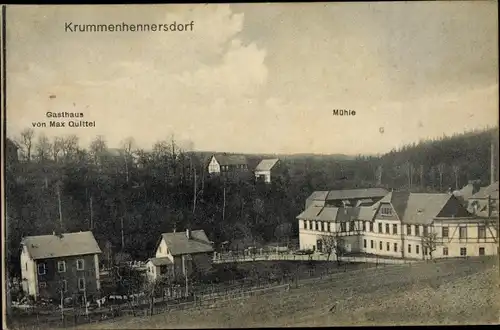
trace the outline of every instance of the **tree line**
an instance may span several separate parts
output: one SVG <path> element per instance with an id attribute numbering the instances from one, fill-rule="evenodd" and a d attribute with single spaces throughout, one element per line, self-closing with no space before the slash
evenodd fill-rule
<path id="1" fill-rule="evenodd" d="M 150 150 L 138 149 L 132 137 L 124 139 L 118 148 L 109 148 L 104 136 L 98 136 L 86 147 L 81 146 L 76 135 L 49 138 L 30 129 L 13 138 L 20 147 L 20 162 L 6 167 L 7 240 L 9 264 L 16 270 L 19 266 L 19 244 L 23 236 L 49 234 L 55 231 L 67 231 L 92 230 L 104 251 L 104 256 L 121 252 L 142 259 L 151 256 L 161 233 L 188 228 L 203 229 L 215 244 L 227 241 L 238 241 L 249 244 L 280 241 L 286 243 L 298 233 L 298 225 L 295 217 L 303 210 L 306 198 L 314 191 L 363 187 L 381 187 L 419 191 L 443 192 L 460 188 L 470 180 L 477 179 L 485 185 L 489 179 L 491 134 L 498 134 L 498 128 L 470 132 L 417 143 L 393 150 L 381 156 L 358 156 L 351 159 L 328 156 L 280 156 L 283 170 L 279 178 L 271 184 L 257 183 L 252 176 L 235 180 L 228 180 L 206 173 L 210 153 L 196 152 L 192 143 L 182 145 L 172 136 L 156 142 Z"/>

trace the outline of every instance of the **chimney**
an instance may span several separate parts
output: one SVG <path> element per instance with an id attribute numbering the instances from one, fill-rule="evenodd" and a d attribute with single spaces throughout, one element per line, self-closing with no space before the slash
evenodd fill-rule
<path id="1" fill-rule="evenodd" d="M 190 229 L 186 229 L 186 237 L 189 239 L 191 239 L 191 230 Z"/>

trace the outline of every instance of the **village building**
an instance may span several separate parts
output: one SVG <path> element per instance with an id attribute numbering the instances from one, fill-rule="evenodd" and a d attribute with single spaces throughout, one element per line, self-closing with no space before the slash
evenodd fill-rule
<path id="1" fill-rule="evenodd" d="M 262 159 L 256 167 L 254 171 L 255 176 L 256 180 L 259 180 L 266 183 L 271 183 L 274 178 L 279 175 L 278 170 L 279 172 L 280 163 L 279 159 Z"/>
<path id="2" fill-rule="evenodd" d="M 19 155 L 18 157 L 19 151 L 19 147 L 15 142 L 8 138 L 6 138 L 5 143 L 5 162 L 7 166 L 14 165 L 12 164 L 17 164 L 19 161 Z"/>
<path id="3" fill-rule="evenodd" d="M 327 236 L 334 236 L 343 246 L 345 252 L 360 252 L 375 255 L 415 259 L 426 259 L 432 257 L 448 257 L 490 255 L 497 253 L 497 234 L 495 222 L 471 214 L 456 197 L 450 194 L 436 194 L 401 192 L 391 192 L 371 206 L 333 206 L 312 204 L 298 216 L 300 248 L 323 251 Z"/>
<path id="4" fill-rule="evenodd" d="M 213 254 L 214 250 L 211 242 L 208 238 L 203 230 L 194 230 L 186 229 L 186 232 L 181 232 L 163 233 L 157 245 L 156 253 L 154 258 L 149 258 L 146 264 L 147 275 L 150 280 L 156 280 L 162 276 L 171 277 L 188 276 L 195 272 L 203 273 L 208 271 L 212 268 Z"/>
<path id="5" fill-rule="evenodd" d="M 22 286 L 24 292 L 36 299 L 41 298 L 50 298 L 59 299 L 62 295 L 66 298 L 89 299 L 98 295 L 100 290 L 99 267 L 99 257 L 101 251 L 91 231 L 81 232 L 24 237 L 21 243 L 22 250 L 20 258 L 21 264 Z"/>
<path id="6" fill-rule="evenodd" d="M 248 172 L 248 162 L 246 156 L 236 155 L 218 154 L 220 155 L 213 155 L 210 160 L 208 167 L 208 174 L 229 175 L 234 175 L 243 172 Z"/>
<path id="7" fill-rule="evenodd" d="M 494 217 L 498 216 L 499 188 L 499 181 L 497 181 L 492 183 L 488 186 L 482 188 L 468 199 L 468 203 L 469 211 L 474 214 L 478 216 L 485 217 Z"/>

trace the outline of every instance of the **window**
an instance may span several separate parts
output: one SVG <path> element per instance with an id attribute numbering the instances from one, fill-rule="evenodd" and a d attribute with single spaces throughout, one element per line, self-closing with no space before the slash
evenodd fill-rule
<path id="1" fill-rule="evenodd" d="M 386 250 L 389 251 L 390 251 L 390 244 L 388 241 L 386 244 Z"/>
<path id="2" fill-rule="evenodd" d="M 369 241 L 371 242 L 370 245 L 372 250 L 374 247 L 374 241 L 373 240 Z"/>
<path id="3" fill-rule="evenodd" d="M 397 243 L 394 243 L 394 252 L 397 252 L 399 250 L 397 249 L 398 247 Z"/>
<path id="4" fill-rule="evenodd" d="M 381 240 L 379 243 L 379 250 L 383 250 L 383 243 Z"/>
<path id="5" fill-rule="evenodd" d="M 479 254 L 480 256 L 484 256 L 485 255 L 485 251 L 484 247 L 480 247 L 479 250 Z"/>
<path id="6" fill-rule="evenodd" d="M 354 221 L 350 221 L 349 226 L 349 231 L 354 231 L 355 229 L 355 225 Z"/>
<path id="7" fill-rule="evenodd" d="M 385 231 L 388 235 L 390 233 L 389 228 L 390 228 L 389 224 L 386 224 L 385 227 Z"/>
<path id="8" fill-rule="evenodd" d="M 42 263 L 38 264 L 38 274 L 41 275 L 45 275 L 46 273 L 46 267 L 45 263 Z"/>
<path id="9" fill-rule="evenodd" d="M 381 215 L 385 216 L 389 216 L 392 215 L 392 209 L 389 207 L 382 207 L 381 210 Z"/>
<path id="10" fill-rule="evenodd" d="M 426 236 L 427 236 L 428 232 L 428 227 L 424 225 L 423 228 L 423 235 Z"/>
<path id="11" fill-rule="evenodd" d="M 409 244 L 408 247 L 408 253 L 411 253 L 411 244 Z"/>
<path id="12" fill-rule="evenodd" d="M 467 251 L 466 248 L 460 248 L 460 256 L 465 256 L 467 255 Z"/>
<path id="13" fill-rule="evenodd" d="M 304 224 L 303 228 L 306 229 L 307 229 L 307 220 L 304 220 Z"/>
<path id="14" fill-rule="evenodd" d="M 423 247 L 424 256 L 425 255 L 429 254 L 428 253 L 428 251 L 427 247 Z"/>
<path id="15" fill-rule="evenodd" d="M 482 226 L 482 225 L 478 227 L 478 238 L 481 239 L 485 239 L 486 237 L 486 230 L 485 226 Z"/>
<path id="16" fill-rule="evenodd" d="M 367 242 L 365 238 L 363 241 L 364 248 L 368 247 L 367 246 Z"/>
<path id="17" fill-rule="evenodd" d="M 411 228 L 413 227 L 411 225 L 407 225 L 407 235 L 411 235 L 412 231 Z"/>
<path id="18" fill-rule="evenodd" d="M 369 227 L 370 228 L 370 232 L 373 232 L 374 230 L 373 226 L 373 222 L 370 222 Z"/>
<path id="19" fill-rule="evenodd" d="M 47 286 L 46 282 L 40 282 L 39 285 L 40 290 L 41 289 L 45 289 Z"/>
<path id="20" fill-rule="evenodd" d="M 65 272 L 66 270 L 66 266 L 65 261 L 58 261 L 58 272 Z"/>
<path id="21" fill-rule="evenodd" d="M 28 268 L 28 265 L 26 261 L 25 265 L 25 269 L 27 272 Z"/>
<path id="22" fill-rule="evenodd" d="M 445 247 L 443 249 L 443 254 L 444 256 L 448 256 L 448 249 L 449 248 Z"/>
<path id="23" fill-rule="evenodd" d="M 328 223 L 328 229 L 331 233 L 332 230 L 332 226 L 333 227 L 331 223 Z"/>
<path id="24" fill-rule="evenodd" d="M 343 222 L 341 224 L 341 232 L 345 232 L 346 230 L 346 224 L 347 223 Z"/>
<path id="25" fill-rule="evenodd" d="M 84 270 L 84 259 L 78 259 L 77 262 L 77 270 Z"/>
<path id="26" fill-rule="evenodd" d="M 319 231 L 319 225 L 317 221 L 315 223 L 315 230 L 318 231 Z"/>
<path id="27" fill-rule="evenodd" d="M 78 281 L 78 287 L 80 291 L 84 291 L 85 289 L 85 279 L 83 278 L 79 278 Z"/>
<path id="28" fill-rule="evenodd" d="M 309 229 L 312 230 L 313 228 L 313 222 L 311 221 L 309 221 Z"/>
<path id="29" fill-rule="evenodd" d="M 321 231 L 324 231 L 324 222 L 321 222 Z"/>
<path id="30" fill-rule="evenodd" d="M 449 235 L 449 228 L 447 227 L 442 227 L 442 237 L 447 238 Z"/>
<path id="31" fill-rule="evenodd" d="M 396 235 L 398 231 L 398 229 L 397 224 L 393 224 L 393 234 Z"/>
<path id="32" fill-rule="evenodd" d="M 419 247 L 420 249 L 419 245 L 416 245 L 416 254 L 419 254 Z"/>
<path id="33" fill-rule="evenodd" d="M 380 222 L 378 225 L 378 232 L 381 233 L 382 233 L 382 225 Z"/>
<path id="34" fill-rule="evenodd" d="M 467 238 L 467 227 L 460 227 L 459 230 L 459 239 L 463 239 Z"/>
<path id="35" fill-rule="evenodd" d="M 420 227 L 419 225 L 415 225 L 415 236 L 420 236 Z"/>
<path id="36" fill-rule="evenodd" d="M 363 221 L 362 224 L 362 230 L 365 231 L 366 231 L 366 222 Z"/>
<path id="37" fill-rule="evenodd" d="M 159 248 L 159 252 L 162 253 L 162 247 L 160 244 Z"/>

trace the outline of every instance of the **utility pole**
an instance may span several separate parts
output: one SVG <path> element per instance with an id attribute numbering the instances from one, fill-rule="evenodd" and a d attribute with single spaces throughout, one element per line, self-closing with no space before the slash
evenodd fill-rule
<path id="1" fill-rule="evenodd" d="M 123 219 L 123 215 L 121 218 L 121 238 L 122 252 L 124 249 L 124 245 L 125 247 L 124 240 L 124 230 Z"/>
<path id="2" fill-rule="evenodd" d="M 90 199 L 90 230 L 93 230 L 93 199 L 91 194 Z"/>
<path id="3" fill-rule="evenodd" d="M 62 210 L 61 197 L 60 190 L 60 186 L 58 183 L 57 188 L 58 205 L 59 211 L 59 217 L 60 221 L 61 233 L 63 230 L 63 221 Z"/>
<path id="4" fill-rule="evenodd" d="M 222 217 L 222 221 L 224 224 L 225 216 L 226 199 L 226 190 L 225 183 L 224 181 L 223 194 L 223 204 Z"/>

